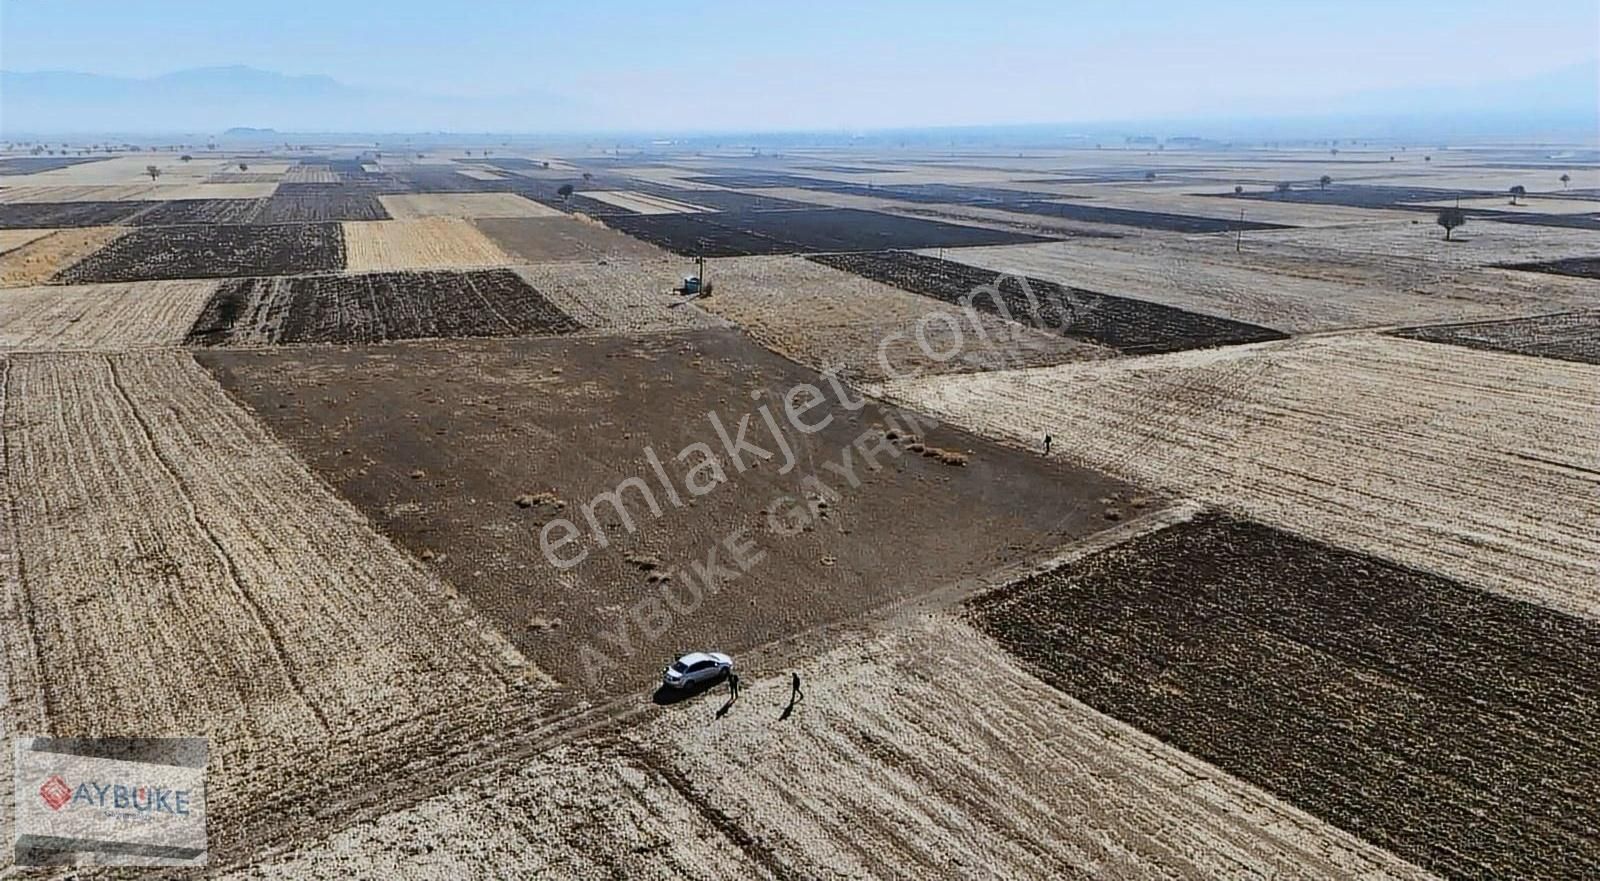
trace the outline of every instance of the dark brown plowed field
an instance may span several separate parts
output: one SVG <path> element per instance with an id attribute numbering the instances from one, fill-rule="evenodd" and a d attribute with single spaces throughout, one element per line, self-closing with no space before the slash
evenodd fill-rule
<path id="1" fill-rule="evenodd" d="M 387 344 L 359 348 L 313 347 L 197 351 L 196 357 L 382 530 L 435 567 L 540 666 L 565 682 L 606 692 L 650 688 L 664 658 L 691 647 L 738 651 L 1027 559 L 1107 525 L 1100 498 L 1130 491 L 1117 481 L 947 428 L 913 428 L 902 414 L 844 391 L 850 410 L 825 380 L 729 330 L 630 338 L 589 336 Z M 809 381 L 825 400 L 802 417 L 822 429 L 809 435 L 790 428 L 780 396 Z M 575 567 L 560 570 L 541 552 L 541 529 L 559 518 L 573 521 L 580 537 L 557 548 L 564 559 L 587 554 Z M 765 558 L 744 572 L 728 543 L 754 545 Z M 757 408 L 767 405 L 794 455 L 786 455 Z M 623 509 L 595 499 L 632 479 L 622 490 Z M 741 436 L 762 452 L 728 453 Z M 893 423 L 919 439 L 885 437 Z M 724 443 L 710 420 L 713 412 L 730 438 Z M 645 489 L 663 514 L 652 516 Z"/>
<path id="2" fill-rule="evenodd" d="M 122 223 L 137 214 L 161 204 L 153 201 L 94 201 L 62 203 L 12 203 L 0 204 L 0 228 L 7 229 L 50 228 L 70 228 L 115 225 Z"/>
<path id="3" fill-rule="evenodd" d="M 1032 578 L 972 603 L 975 622 L 1063 691 L 1433 871 L 1460 878 L 1600 877 L 1600 844 L 1595 811 L 1600 791 L 1600 630 L 1595 624 L 1219 514 L 1207 514 Z"/>
<path id="4" fill-rule="evenodd" d="M 1553 274 L 1574 277 L 1600 279 L 1600 257 L 1577 257 L 1557 260 L 1504 264 L 1496 264 L 1496 268 Z"/>
<path id="5" fill-rule="evenodd" d="M 0 157 L 0 176 L 23 175 L 55 170 L 81 164 L 100 161 L 110 157 L 30 157 Z"/>
<path id="6" fill-rule="evenodd" d="M 811 260 L 948 303 L 960 305 L 970 299 L 975 308 L 1069 337 L 1106 345 L 1126 354 L 1148 354 L 1288 338 L 1286 334 L 1264 327 L 1188 311 L 1156 303 L 1068 287 L 1038 279 L 1026 280 L 1033 295 L 1030 299 L 1016 276 L 1006 276 L 957 262 L 906 252 L 818 255 Z M 973 296 L 974 290 L 997 283 L 1003 309 L 989 293 Z"/>
<path id="7" fill-rule="evenodd" d="M 257 222 L 264 199 L 251 198 L 247 199 L 187 199 L 162 201 L 126 221 L 131 225 L 150 226 L 210 224 L 245 224 Z"/>
<path id="8" fill-rule="evenodd" d="M 145 227 L 134 230 L 57 275 L 57 282 L 78 283 L 291 274 L 340 269 L 344 267 L 344 242 L 339 224 L 307 224 Z"/>
<path id="9" fill-rule="evenodd" d="M 663 252 L 651 245 L 600 224 L 566 217 L 509 218 L 475 218 L 471 222 L 505 252 L 524 262 L 532 263 L 580 261 L 602 259 L 645 260 L 663 259 Z"/>
<path id="10" fill-rule="evenodd" d="M 281 185 L 278 193 L 264 199 L 257 222 L 264 223 L 386 220 L 391 217 L 372 190 L 342 187 L 315 192 L 297 191 L 283 192 Z"/>
<path id="11" fill-rule="evenodd" d="M 724 212 L 693 214 L 628 215 L 604 217 L 605 224 L 685 256 L 719 257 L 1012 244 L 1053 240 L 1045 237 L 856 209 L 815 208 L 804 210 Z"/>
<path id="12" fill-rule="evenodd" d="M 1393 331 L 1393 335 L 1411 339 L 1455 345 L 1470 348 L 1600 365 L 1600 309 L 1502 320 L 1416 327 Z"/>
<path id="13" fill-rule="evenodd" d="M 205 346 L 288 343 L 364 343 L 434 337 L 479 337 L 565 334 L 581 329 L 579 324 L 508 269 L 467 272 L 388 272 L 357 275 L 238 279 L 223 283 L 211 297 L 188 335 L 187 344 Z"/>

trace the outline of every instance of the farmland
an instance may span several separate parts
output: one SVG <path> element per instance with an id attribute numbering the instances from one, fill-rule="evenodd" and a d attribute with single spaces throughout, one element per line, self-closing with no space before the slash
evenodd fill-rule
<path id="1" fill-rule="evenodd" d="M 362 343 L 429 337 L 468 337 L 570 333 L 581 327 L 509 269 L 468 272 L 403 272 L 293 278 L 259 278 L 226 281 L 211 296 L 186 337 L 191 345 L 226 345 L 327 342 Z"/>
<path id="2" fill-rule="evenodd" d="M 344 268 L 346 247 L 338 224 L 262 225 L 145 227 L 132 230 L 57 274 L 59 282 L 76 283 L 290 274 Z"/>
<path id="3" fill-rule="evenodd" d="M 682 255 L 716 257 L 837 251 L 863 251 L 896 248 L 950 247 L 1042 241 L 1040 237 L 850 209 L 808 209 L 795 211 L 643 214 L 604 216 L 607 225 Z"/>
<path id="4" fill-rule="evenodd" d="M 507 263 L 507 256 L 476 228 L 462 219 L 436 217 L 425 219 L 346 223 L 342 225 L 347 268 L 353 271 L 377 271 L 492 266 Z"/>
<path id="5" fill-rule="evenodd" d="M 1600 618 L 1592 561 L 1600 546 L 1593 475 L 1600 471 L 1600 460 L 1585 439 L 1591 431 L 1597 367 L 1547 359 L 1532 359 L 1375 335 L 1350 335 L 1101 363 L 890 384 L 888 397 L 983 433 L 1026 442 L 1055 430 L 1064 439 L 1056 454 L 1134 481 L 1192 495 L 1287 530 L 1591 619 Z M 1552 509 L 1573 512 L 1571 517 L 1551 517 Z"/>
<path id="6" fill-rule="evenodd" d="M 90 162 L 0 153 L 0 729 L 66 735 L 194 733 L 209 739 L 208 870 L 222 877 L 1556 878 L 1594 876 L 1600 690 L 1600 457 L 1596 453 L 1600 286 L 1592 267 L 1598 156 L 1581 148 L 1201 145 L 989 148 L 963 143 L 750 148 L 735 142 L 482 143 L 443 134 L 336 144 L 285 132 L 284 143 L 122 150 Z M 683 692 L 658 687 L 664 662 L 693 648 L 732 653 L 740 677 Z M 1434 216 L 1459 197 L 1468 218 L 1447 241 Z M 1531 189 L 1514 207 L 1499 195 L 1512 180 Z"/>
<path id="7" fill-rule="evenodd" d="M 0 265 L 0 287 L 23 286 L 47 282 L 58 272 L 97 251 L 127 231 L 122 227 L 89 227 L 85 228 L 41 231 L 26 231 L 29 235 L 25 238 L 19 237 L 17 246 L 5 248 L 3 265 Z"/>
<path id="8" fill-rule="evenodd" d="M 1042 328 L 1050 328 L 1066 336 L 1111 347 L 1124 354 L 1147 354 L 1283 338 L 1279 331 L 1144 301 L 1068 287 L 1040 279 L 1006 277 L 997 281 L 993 274 L 951 261 L 912 253 L 888 252 L 873 254 L 824 255 L 813 260 L 950 304 L 967 305 L 1004 317 L 1032 321 Z M 974 294 L 992 283 L 995 293 Z"/>
<path id="9" fill-rule="evenodd" d="M 723 423 L 762 423 L 751 394 L 777 395 L 799 382 L 829 383 L 723 329 L 666 335 L 395 345 L 362 350 L 294 349 L 260 353 L 205 352 L 199 359 L 391 537 L 417 555 L 427 555 L 529 658 L 563 682 L 610 689 L 652 670 L 665 646 L 584 663 L 575 640 L 612 629 L 651 572 L 669 561 L 699 559 L 737 532 L 773 559 L 722 585 L 728 597 L 680 620 L 673 640 L 752 647 L 805 627 L 840 620 L 913 592 L 1024 558 L 1101 523 L 1100 497 L 1126 492 L 1119 484 L 1070 467 L 1059 468 L 956 431 L 926 429 L 872 404 L 851 412 L 841 403 L 823 431 L 784 438 L 791 455 L 768 433 L 761 453 L 745 453 L 721 466 L 732 487 L 697 499 L 685 489 L 649 493 L 669 514 L 656 526 L 626 528 L 647 512 L 642 500 L 631 515 L 600 506 L 595 532 L 573 548 L 585 552 L 569 574 L 543 559 L 538 535 L 546 522 L 561 516 L 584 518 L 584 505 L 628 474 L 653 474 L 646 450 L 681 471 L 671 457 L 693 441 L 715 412 Z M 647 584 L 661 590 L 701 591 L 686 561 L 681 574 Z M 823 506 L 809 529 L 798 528 L 794 506 L 809 493 Z M 895 512 L 921 510 L 926 517 L 902 524 Z M 522 508 L 515 499 L 543 493 L 548 498 Z M 554 631 L 530 624 L 536 618 L 561 621 Z M 321 384 L 314 395 L 301 393 L 312 376 Z M 923 453 L 944 449 L 948 462 Z"/>
<path id="10" fill-rule="evenodd" d="M 17 351 L 71 349 L 115 350 L 180 345 L 218 283 L 210 281 L 157 281 L 128 283 L 25 287 L 6 290 L 0 298 L 0 350 Z"/>

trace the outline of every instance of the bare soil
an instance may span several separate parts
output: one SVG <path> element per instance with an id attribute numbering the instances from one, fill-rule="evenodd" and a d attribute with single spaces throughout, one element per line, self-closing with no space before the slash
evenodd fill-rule
<path id="1" fill-rule="evenodd" d="M 656 247 L 597 223 L 569 217 L 545 218 L 480 218 L 473 221 L 475 226 L 501 249 L 517 261 L 536 263 L 588 260 L 627 261 L 667 259 L 668 254 Z"/>
<path id="2" fill-rule="evenodd" d="M 1149 354 L 1287 338 L 1281 331 L 1145 301 L 1063 286 L 1054 282 L 1033 278 L 1006 277 L 950 260 L 913 253 L 892 251 L 883 253 L 822 255 L 810 259 L 947 303 L 960 304 L 971 302 L 974 308 L 1067 336 L 1107 346 L 1125 354 Z M 982 288 L 995 288 L 995 294 L 977 294 Z"/>
<path id="3" fill-rule="evenodd" d="M 431 337 L 471 337 L 564 334 L 582 327 L 509 269 L 466 272 L 403 272 L 288 278 L 231 279 L 217 288 L 186 337 L 189 344 L 208 346 L 297 343 L 363 343 Z"/>
<path id="4" fill-rule="evenodd" d="M 391 345 L 355 350 L 311 348 L 252 353 L 211 351 L 196 356 L 380 528 L 462 590 L 519 648 L 566 683 L 605 690 L 639 688 L 657 674 L 663 658 L 686 647 L 746 648 L 1037 555 L 1105 524 L 1103 498 L 1130 492 L 1116 481 L 942 428 L 919 429 L 900 415 L 869 402 L 856 411 L 819 405 L 812 417 L 836 416 L 816 435 L 789 430 L 793 469 L 756 410 L 801 382 L 827 383 L 729 331 L 704 331 L 635 339 L 607 337 Z M 559 556 L 587 555 L 572 569 L 557 569 L 539 550 L 543 523 L 571 518 L 582 533 Z M 708 444 L 728 479 L 695 497 L 683 475 L 704 456 L 675 457 L 694 442 Z M 747 438 L 772 458 L 744 450 L 742 472 L 708 420 L 714 411 L 732 436 L 747 416 Z M 626 515 L 592 500 L 633 476 L 645 481 L 663 514 L 654 518 L 638 486 L 625 492 Z M 765 558 L 747 571 L 733 564 L 727 541 L 752 543 Z M 641 599 L 678 611 L 663 625 L 634 613 Z M 678 496 L 677 505 L 650 466 L 645 450 L 653 448 Z"/>
<path id="5" fill-rule="evenodd" d="M 977 623 L 1067 694 L 1426 868 L 1449 877 L 1593 876 L 1600 871 L 1600 843 L 1584 818 L 1600 793 L 1600 746 L 1583 732 L 1600 731 L 1600 625 L 1223 515 L 1207 514 L 1101 552 L 985 597 L 972 605 Z"/>
<path id="6" fill-rule="evenodd" d="M 1600 364 L 1600 310 L 1551 314 L 1524 318 L 1409 328 L 1393 332 L 1398 337 L 1463 346 L 1470 348 L 1557 359 L 1592 364 Z"/>
<path id="7" fill-rule="evenodd" d="M 344 268 L 345 244 L 338 224 L 312 224 L 154 227 L 137 228 L 56 275 L 61 283 L 75 283 L 292 274 Z"/>

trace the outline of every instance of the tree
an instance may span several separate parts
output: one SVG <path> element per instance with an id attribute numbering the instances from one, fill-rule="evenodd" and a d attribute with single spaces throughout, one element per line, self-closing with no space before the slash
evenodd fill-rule
<path id="1" fill-rule="evenodd" d="M 1466 221 L 1465 213 L 1458 207 L 1448 207 L 1441 210 L 1435 222 L 1446 230 L 1445 240 L 1450 241 L 1453 229 L 1463 226 Z"/>
<path id="2" fill-rule="evenodd" d="M 1234 195 L 1242 195 L 1244 191 L 1243 185 L 1236 185 L 1234 188 Z"/>
<path id="3" fill-rule="evenodd" d="M 1154 181 L 1156 178 L 1156 173 L 1153 171 L 1147 171 L 1144 176 L 1145 181 Z"/>
<path id="4" fill-rule="evenodd" d="M 551 166 L 548 161 L 542 161 L 541 164 L 542 168 L 547 169 Z"/>
<path id="5" fill-rule="evenodd" d="M 572 184 L 564 184 L 558 188 L 557 193 L 565 200 L 569 200 L 575 190 Z"/>
<path id="6" fill-rule="evenodd" d="M 582 179 L 587 182 L 592 180 L 592 174 L 588 172 L 584 172 L 582 175 Z"/>
<path id="7" fill-rule="evenodd" d="M 240 172 L 246 172 L 248 169 L 248 164 L 242 162 L 237 165 Z"/>
<path id="8" fill-rule="evenodd" d="M 155 181 L 162 171 L 154 164 L 146 166 L 146 173 L 151 177 L 152 181 Z"/>
<path id="9" fill-rule="evenodd" d="M 184 154 L 180 156 L 180 161 L 187 163 L 192 160 L 192 155 L 188 154 Z"/>
<path id="10" fill-rule="evenodd" d="M 1426 162 L 1431 162 L 1431 155 L 1425 155 L 1424 160 Z"/>
<path id="11" fill-rule="evenodd" d="M 1511 204 L 1516 206 L 1518 198 L 1525 196 L 1526 190 L 1523 185 L 1514 185 L 1509 190 L 1511 197 Z"/>
<path id="12" fill-rule="evenodd" d="M 1566 189 L 1571 179 L 1570 174 L 1564 172 L 1559 179 L 1562 183 L 1564 189 Z"/>
<path id="13" fill-rule="evenodd" d="M 1285 181 L 1276 183 L 1275 187 L 1275 191 L 1281 193 L 1291 192 L 1292 186 L 1291 182 Z"/>
<path id="14" fill-rule="evenodd" d="M 1319 188 L 1325 191 L 1327 187 L 1332 181 L 1332 177 L 1324 173 L 1319 180 Z"/>

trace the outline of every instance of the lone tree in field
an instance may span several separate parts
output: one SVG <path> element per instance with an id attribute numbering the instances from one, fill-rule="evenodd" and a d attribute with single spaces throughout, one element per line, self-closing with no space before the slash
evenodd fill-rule
<path id="1" fill-rule="evenodd" d="M 1564 172 L 1559 179 L 1562 183 L 1565 190 L 1570 182 L 1570 174 Z"/>
<path id="2" fill-rule="evenodd" d="M 1282 182 L 1278 182 L 1275 186 L 1275 192 L 1284 193 L 1290 192 L 1292 188 L 1292 184 L 1286 180 Z"/>
<path id="3" fill-rule="evenodd" d="M 1435 222 L 1446 230 L 1445 240 L 1450 242 L 1453 229 L 1463 226 L 1466 221 L 1466 217 L 1462 209 L 1458 207 L 1448 207 L 1441 210 Z"/>
<path id="4" fill-rule="evenodd" d="M 1244 191 L 1243 185 L 1236 185 L 1234 188 L 1234 195 L 1242 195 Z"/>
<path id="5" fill-rule="evenodd" d="M 147 165 L 146 169 L 146 173 L 150 176 L 153 182 L 160 175 L 161 171 L 156 165 Z"/>
<path id="6" fill-rule="evenodd" d="M 592 173 L 584 172 L 582 175 L 582 179 L 587 182 L 592 180 Z"/>
<path id="7" fill-rule="evenodd" d="M 1147 171 L 1144 176 L 1145 181 L 1154 181 L 1156 178 L 1156 173 L 1153 171 Z"/>
<path id="8" fill-rule="evenodd" d="M 1319 189 L 1326 190 L 1327 186 L 1332 183 L 1332 177 L 1324 173 L 1319 180 Z"/>
<path id="9" fill-rule="evenodd" d="M 570 184 L 564 184 L 558 188 L 557 193 L 565 200 L 570 200 L 575 188 Z"/>
<path id="10" fill-rule="evenodd" d="M 1526 190 L 1523 185 L 1515 185 L 1510 188 L 1509 192 L 1511 195 L 1511 204 L 1516 206 L 1518 198 L 1525 196 Z"/>
<path id="11" fill-rule="evenodd" d="M 192 156 L 189 154 L 184 154 L 180 156 L 180 161 L 187 163 L 192 160 Z"/>
<path id="12" fill-rule="evenodd" d="M 248 164 L 240 162 L 237 166 L 240 172 L 244 172 L 248 170 Z"/>

